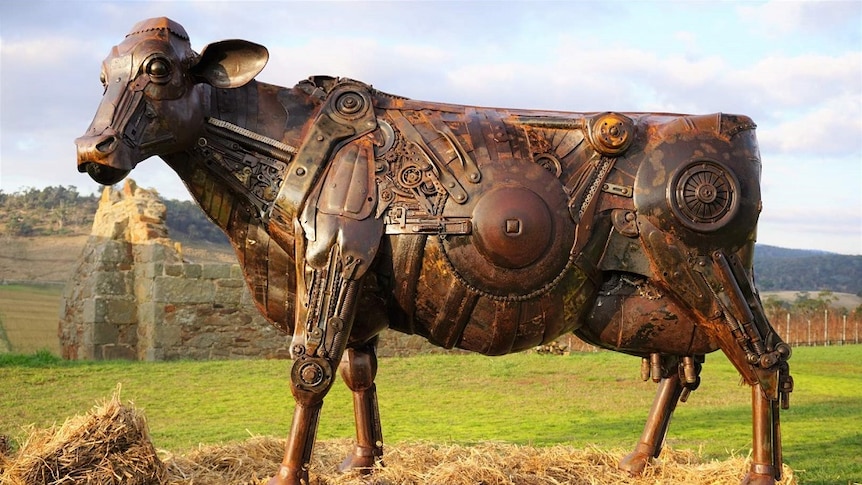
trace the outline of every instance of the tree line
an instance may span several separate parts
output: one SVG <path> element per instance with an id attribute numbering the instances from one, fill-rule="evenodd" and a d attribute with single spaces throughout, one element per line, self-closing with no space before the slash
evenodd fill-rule
<path id="1" fill-rule="evenodd" d="M 755 251 L 755 275 L 758 288 L 762 291 L 797 290 L 801 289 L 824 290 L 862 295 L 862 256 L 843 255 L 818 251 L 788 249 L 762 245 L 757 245 Z"/>
<path id="2" fill-rule="evenodd" d="M 98 197 L 94 195 L 82 195 L 75 186 L 52 186 L 41 189 L 29 188 L 12 193 L 5 193 L 0 189 L 0 221 L 4 234 L 15 236 L 28 236 L 51 235 L 75 233 L 91 225 L 98 203 Z"/>
<path id="3" fill-rule="evenodd" d="M 13 193 L 6 193 L 0 190 L 0 234 L 12 236 L 44 236 L 87 233 L 92 225 L 100 197 L 92 194 L 81 194 L 75 186 L 50 186 L 41 189 L 33 188 L 26 188 Z M 166 225 L 172 238 L 183 242 L 194 241 L 201 241 L 229 245 L 227 238 L 208 218 L 205 214 L 193 201 L 163 200 L 167 208 Z"/>

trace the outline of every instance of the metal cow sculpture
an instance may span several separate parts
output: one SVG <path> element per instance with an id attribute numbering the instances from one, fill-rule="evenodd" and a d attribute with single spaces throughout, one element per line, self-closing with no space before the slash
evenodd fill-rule
<path id="1" fill-rule="evenodd" d="M 642 376 L 660 385 L 638 446 L 619 466 L 637 474 L 660 452 L 675 405 L 697 387 L 704 355 L 721 348 L 753 390 L 753 460 L 746 483 L 773 483 L 781 474 L 779 404 L 786 408 L 793 385 L 786 362 L 791 354 L 765 317 L 752 276 L 752 254 L 760 201 L 760 158 L 751 119 L 722 113 L 702 116 L 611 112 L 590 114 L 482 108 L 416 101 L 386 94 L 354 80 L 316 76 L 288 88 L 253 81 L 268 59 L 266 48 L 240 39 L 216 42 L 195 53 L 182 26 L 166 18 L 141 21 L 103 63 L 104 98 L 86 135 L 77 139 L 78 168 L 102 184 L 116 184 L 142 160 L 158 154 L 177 173 L 205 212 L 230 237 L 258 308 L 276 327 L 293 334 L 291 384 L 296 406 L 283 464 L 271 484 L 305 484 L 321 406 L 338 369 L 354 396 L 357 445 L 341 467 L 370 469 L 383 453 L 375 384 L 377 335 L 386 328 L 423 336 L 436 345 L 497 356 L 530 348 L 571 332 L 602 347 L 642 357 Z"/>

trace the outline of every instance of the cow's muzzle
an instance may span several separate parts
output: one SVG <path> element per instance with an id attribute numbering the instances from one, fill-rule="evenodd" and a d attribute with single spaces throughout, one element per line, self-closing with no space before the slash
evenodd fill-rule
<path id="1" fill-rule="evenodd" d="M 113 185 L 122 180 L 131 170 L 134 166 L 130 162 L 121 160 L 118 156 L 113 156 L 120 142 L 119 136 L 111 133 L 93 136 L 84 136 L 74 140 L 77 148 L 78 172 L 87 172 L 93 180 L 102 185 Z"/>
<path id="2" fill-rule="evenodd" d="M 95 162 L 87 162 L 83 164 L 79 164 L 79 171 L 82 172 L 86 171 L 94 181 L 102 185 L 113 185 L 124 179 L 130 172 L 130 170 L 119 169 L 105 165 L 102 165 Z"/>

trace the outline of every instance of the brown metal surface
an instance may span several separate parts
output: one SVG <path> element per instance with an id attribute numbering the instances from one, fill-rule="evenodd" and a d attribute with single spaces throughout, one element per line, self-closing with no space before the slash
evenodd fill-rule
<path id="1" fill-rule="evenodd" d="M 179 24 L 164 18 L 141 21 L 103 62 L 104 98 L 87 133 L 77 140 L 78 168 L 102 184 L 115 184 L 146 158 L 157 154 L 178 174 L 201 207 L 231 239 L 257 307 L 276 326 L 292 336 L 291 390 L 297 404 L 283 464 L 271 484 L 305 483 L 321 406 L 339 368 L 354 397 L 358 445 L 342 466 L 368 469 L 383 453 L 375 387 L 377 334 L 386 327 L 421 335 L 440 346 L 496 355 L 527 349 L 571 332 L 604 347 L 644 358 L 643 376 L 661 383 L 639 445 L 620 465 L 637 473 L 660 451 L 674 407 L 698 386 L 702 355 L 721 349 L 753 388 L 754 452 L 748 482 L 772 484 L 782 468 L 778 408 L 794 388 L 786 362 L 791 353 L 765 318 L 751 274 L 751 253 L 760 206 L 760 161 L 753 123 L 746 116 L 633 113 L 571 113 L 483 108 L 416 101 L 383 93 L 355 80 L 316 76 L 288 88 L 254 81 L 269 57 L 265 47 L 238 39 L 210 44 L 198 56 Z"/>

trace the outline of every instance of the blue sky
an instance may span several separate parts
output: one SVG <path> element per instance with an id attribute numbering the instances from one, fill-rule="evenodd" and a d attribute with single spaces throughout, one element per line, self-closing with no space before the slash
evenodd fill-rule
<path id="1" fill-rule="evenodd" d="M 139 19 L 165 15 L 181 23 L 190 35 L 193 48 L 199 51 L 209 42 L 239 37 L 266 45 L 272 57 L 259 80 L 288 86 L 314 73 L 344 76 L 365 81 L 384 91 L 417 99 L 476 105 L 575 111 L 662 111 L 696 113 L 728 112 L 750 115 L 757 123 L 763 163 L 763 208 L 758 242 L 777 246 L 862 255 L 862 1 L 791 2 L 621 1 L 519 2 L 392 2 L 156 1 L 5 1 L 0 4 L 0 190 L 9 193 L 28 187 L 74 185 L 87 194 L 98 187 L 76 171 L 73 140 L 88 127 L 101 96 L 100 62 Z M 154 187 L 165 197 L 189 199 L 179 179 L 157 158 L 143 162 L 131 175 L 141 186 Z"/>

